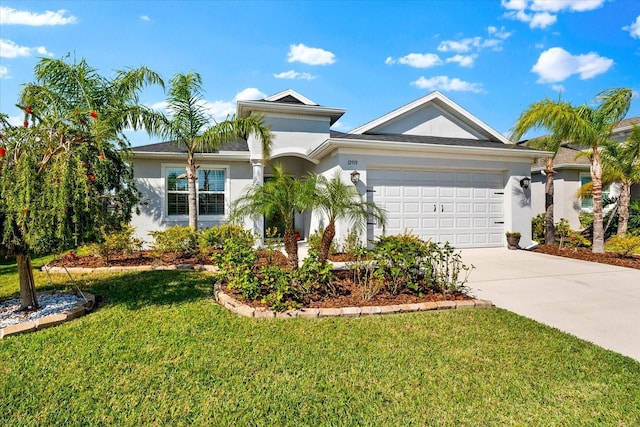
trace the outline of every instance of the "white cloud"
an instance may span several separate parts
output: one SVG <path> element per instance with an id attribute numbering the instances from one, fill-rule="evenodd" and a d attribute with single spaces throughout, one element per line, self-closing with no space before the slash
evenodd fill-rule
<path id="1" fill-rule="evenodd" d="M 34 52 L 40 55 L 49 56 L 53 56 L 53 54 L 47 51 L 47 50 L 44 46 L 34 47 L 21 46 L 17 44 L 11 40 L 5 39 L 0 39 L 0 57 L 9 58 L 23 57 L 27 57 L 31 56 Z"/>
<path id="2" fill-rule="evenodd" d="M 8 68 L 4 66 L 0 66 L 0 79 L 6 78 L 10 78 Z"/>
<path id="3" fill-rule="evenodd" d="M 67 10 L 59 10 L 55 12 L 51 11 L 47 11 L 43 13 L 36 13 L 24 10 L 22 11 L 7 7 L 0 7 L 0 25 L 17 25 L 40 26 L 49 26 L 73 24 L 78 22 L 77 18 L 69 13 Z"/>
<path id="4" fill-rule="evenodd" d="M 310 65 L 327 65 L 335 63 L 335 56 L 332 52 L 319 48 L 309 47 L 301 43 L 297 45 L 290 45 L 290 49 L 288 53 L 288 62 L 299 62 Z"/>
<path id="5" fill-rule="evenodd" d="M 529 24 L 530 28 L 534 29 L 535 28 L 539 28 L 543 29 L 557 22 L 557 18 L 556 15 L 552 15 L 546 12 L 538 13 L 533 15 Z"/>
<path id="6" fill-rule="evenodd" d="M 386 64 L 392 64 L 396 63 L 408 65 L 415 68 L 428 68 L 440 65 L 442 65 L 442 61 L 437 54 L 427 53 L 425 54 L 411 53 L 407 55 L 396 59 L 389 56 L 385 61 Z"/>
<path id="7" fill-rule="evenodd" d="M 526 23 L 528 23 L 530 28 L 539 28 L 544 29 L 554 24 L 557 20 L 557 12 L 582 12 L 596 9 L 600 7 L 604 4 L 605 0 L 501 0 L 501 6 L 508 10 L 505 14 L 506 17 Z"/>
<path id="8" fill-rule="evenodd" d="M 507 32 L 504 26 L 498 29 L 498 28 L 494 26 L 490 26 L 486 28 L 489 35 L 490 35 L 498 38 L 504 40 L 508 38 L 512 35 L 512 32 Z"/>
<path id="9" fill-rule="evenodd" d="M 565 87 L 563 85 L 553 84 L 551 87 L 554 91 L 559 92 L 563 92 L 565 91 Z"/>
<path id="10" fill-rule="evenodd" d="M 144 21 L 149 21 L 151 20 L 149 16 L 145 15 L 141 15 L 143 16 L 140 16 L 140 19 Z"/>
<path id="11" fill-rule="evenodd" d="M 450 79 L 448 76 L 436 76 L 428 79 L 422 76 L 417 80 L 410 83 L 410 84 L 422 89 L 432 90 L 453 91 L 469 91 L 479 93 L 484 91 L 481 84 L 477 83 L 472 83 L 463 81 L 457 78 Z"/>
<path id="12" fill-rule="evenodd" d="M 237 101 L 263 99 L 267 95 L 256 88 L 246 88 L 236 94 L 233 100 L 228 101 L 222 100 L 208 101 L 202 99 L 198 105 L 206 110 L 211 115 L 214 120 L 219 121 L 225 120 L 229 116 L 235 114 Z M 150 108 L 169 114 L 170 112 L 166 101 L 161 101 L 150 105 Z"/>
<path id="13" fill-rule="evenodd" d="M 622 29 L 629 32 L 632 38 L 640 38 L 640 14 L 631 25 L 623 27 Z"/>
<path id="14" fill-rule="evenodd" d="M 578 12 L 588 11 L 596 9 L 602 6 L 606 0 L 537 0 L 532 0 L 531 10 L 538 11 L 560 12 L 566 9 L 569 11 Z"/>
<path id="15" fill-rule="evenodd" d="M 470 51 L 474 47 L 479 47 L 481 41 L 481 37 L 474 37 L 472 38 L 467 38 L 456 41 L 450 40 L 444 41 L 440 43 L 437 49 L 439 51 L 446 52 L 451 51 L 459 53 L 465 53 Z"/>
<path id="16" fill-rule="evenodd" d="M 607 71 L 615 62 L 611 59 L 599 56 L 596 52 L 580 55 L 573 55 L 563 49 L 558 47 L 554 47 L 542 52 L 537 62 L 531 70 L 539 75 L 538 83 L 553 83 L 563 81 L 572 75 L 578 74 L 580 79 L 584 80 L 592 78 Z"/>
<path id="17" fill-rule="evenodd" d="M 476 57 L 476 55 L 462 55 L 458 54 L 454 56 L 447 59 L 446 60 L 447 63 L 454 62 L 459 64 L 460 66 L 465 67 L 471 67 L 474 65 L 474 61 Z"/>
<path id="18" fill-rule="evenodd" d="M 234 101 L 251 100 L 257 100 L 265 98 L 267 95 L 256 88 L 247 88 L 236 94 Z"/>
<path id="19" fill-rule="evenodd" d="M 301 73 L 293 70 L 288 70 L 290 71 L 282 72 L 277 74 L 273 74 L 274 77 L 278 79 L 289 79 L 308 80 L 312 80 L 316 78 L 316 76 L 314 76 L 308 73 L 304 72 Z"/>

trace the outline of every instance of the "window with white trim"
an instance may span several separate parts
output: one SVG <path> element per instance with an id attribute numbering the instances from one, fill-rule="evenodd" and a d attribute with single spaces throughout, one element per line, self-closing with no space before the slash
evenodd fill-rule
<path id="1" fill-rule="evenodd" d="M 225 215 L 225 187 L 226 173 L 225 169 L 198 169 L 197 189 L 198 211 L 198 216 Z M 188 184 L 184 168 L 166 168 L 167 190 L 167 216 L 184 216 L 188 215 Z"/>
<path id="2" fill-rule="evenodd" d="M 593 210 L 593 196 L 588 196 L 586 197 L 581 197 L 580 202 L 580 206 L 582 210 L 590 211 Z M 580 185 L 581 187 L 591 182 L 592 180 L 590 174 L 580 174 Z M 610 195 L 610 186 L 604 186 L 602 192 L 603 199 L 606 198 Z"/>

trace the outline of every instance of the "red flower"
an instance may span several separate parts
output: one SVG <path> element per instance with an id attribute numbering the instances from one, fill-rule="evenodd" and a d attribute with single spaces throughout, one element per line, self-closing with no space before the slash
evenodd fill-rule
<path id="1" fill-rule="evenodd" d="M 91 181 L 95 181 L 96 179 L 96 175 L 92 173 L 88 175 L 89 180 Z"/>
<path id="2" fill-rule="evenodd" d="M 2 147 L 0 147 L 0 158 L 5 157 L 6 153 L 6 149 Z"/>
<path id="3" fill-rule="evenodd" d="M 101 152 L 98 157 L 99 157 L 100 160 L 105 160 L 106 156 L 105 156 L 104 152 Z"/>
<path id="4" fill-rule="evenodd" d="M 95 119 L 98 118 L 98 113 L 97 113 L 93 111 L 91 113 L 90 111 L 90 116 Z"/>
<path id="5" fill-rule="evenodd" d="M 28 215 L 30 211 L 29 209 L 24 209 L 23 212 L 25 215 Z"/>
<path id="6" fill-rule="evenodd" d="M 29 125 L 28 121 L 25 120 L 23 123 L 24 128 L 25 127 L 28 127 Z"/>
<path id="7" fill-rule="evenodd" d="M 24 110 L 26 114 L 32 114 L 33 112 L 32 108 L 30 106 L 26 106 Z"/>

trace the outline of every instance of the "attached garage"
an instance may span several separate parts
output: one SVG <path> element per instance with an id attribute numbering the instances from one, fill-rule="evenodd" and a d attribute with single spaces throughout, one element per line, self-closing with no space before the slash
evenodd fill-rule
<path id="1" fill-rule="evenodd" d="M 505 174 L 501 171 L 404 170 L 400 169 L 369 169 L 367 173 L 369 198 L 387 211 L 388 217 L 385 234 L 400 234 L 404 232 L 410 232 L 422 238 L 442 243 L 449 242 L 456 248 L 487 247 L 498 247 L 504 245 L 504 200 Z M 383 228 L 375 226 L 373 232 L 375 237 L 383 235 Z"/>

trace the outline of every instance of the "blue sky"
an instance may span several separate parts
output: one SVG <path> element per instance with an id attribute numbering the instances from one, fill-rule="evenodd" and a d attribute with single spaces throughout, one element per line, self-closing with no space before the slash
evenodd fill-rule
<path id="1" fill-rule="evenodd" d="M 483 0 L 386 2 L 310 1 L 303 2 L 249 1 L 2 1 L 0 8 L 0 111 L 10 115 L 17 124 L 23 120 L 15 105 L 22 84 L 33 80 L 33 67 L 40 56 L 60 58 L 69 53 L 79 59 L 84 58 L 104 75 L 113 76 L 113 70 L 145 65 L 161 74 L 167 82 L 175 72 L 198 71 L 203 77 L 205 97 L 213 116 L 219 120 L 234 112 L 236 99 L 257 99 L 291 88 L 321 105 L 348 110 L 334 128 L 346 132 L 437 89 L 501 133 L 507 135 L 520 113 L 530 104 L 546 97 L 561 98 L 577 105 L 589 102 L 599 91 L 614 87 L 629 87 L 640 92 L 640 0 Z M 141 102 L 160 109 L 165 96 L 160 89 L 145 90 Z M 130 135 L 133 145 L 157 142 L 144 135 Z M 634 100 L 628 116 L 640 116 L 640 96 Z"/>

